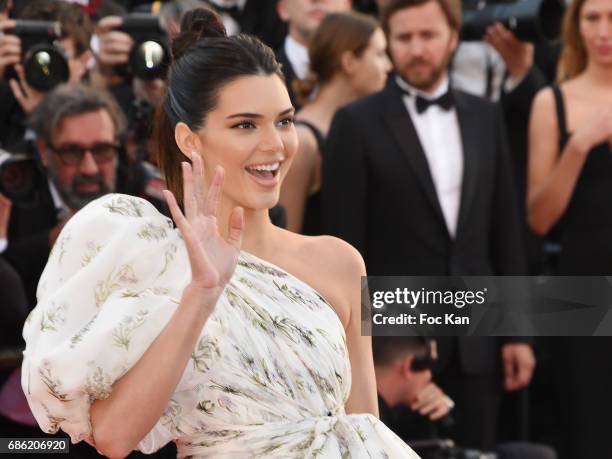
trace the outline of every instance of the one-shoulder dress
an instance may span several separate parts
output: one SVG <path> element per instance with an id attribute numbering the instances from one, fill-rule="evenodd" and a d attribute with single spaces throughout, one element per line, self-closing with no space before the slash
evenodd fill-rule
<path id="1" fill-rule="evenodd" d="M 378 458 L 417 458 L 416 454 L 379 420 L 370 414 L 345 414 L 344 405 L 351 389 L 351 372 L 344 329 L 332 306 L 309 285 L 269 262 L 242 251 L 235 272 L 206 323 L 178 385 L 159 421 L 137 447 L 144 452 L 153 452 L 170 441 L 176 441 L 179 457 Z M 89 204 L 69 221 L 56 242 L 38 286 L 38 304 L 26 321 L 22 386 L 34 415 L 43 430 L 52 434 L 61 428 L 76 442 L 91 436 L 89 410 L 92 402 L 110 396 L 112 385 L 138 361 L 172 316 L 191 275 L 185 244 L 171 221 L 142 199 L 112 193 Z"/>

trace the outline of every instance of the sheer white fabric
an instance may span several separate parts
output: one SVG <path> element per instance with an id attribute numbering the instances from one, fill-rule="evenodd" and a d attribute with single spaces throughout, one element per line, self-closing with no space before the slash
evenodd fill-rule
<path id="1" fill-rule="evenodd" d="M 350 391 L 351 375 L 343 327 L 331 306 L 309 286 L 280 268 L 243 251 L 236 270 L 203 330 L 184 374 L 162 417 L 138 446 L 142 452 L 153 452 L 172 440 L 177 442 L 179 457 L 417 457 L 414 452 L 372 415 L 346 415 L 343 407 Z M 47 432 L 66 431 L 75 443 L 91 435 L 89 411 L 92 401 L 110 396 L 112 384 L 133 366 L 170 319 L 191 276 L 185 247 L 178 231 L 146 201 L 123 195 L 110 195 L 94 201 L 71 219 L 60 235 L 38 286 L 38 303 L 25 324 L 24 335 L 27 345 L 24 357 L 22 387 L 40 427 Z"/>

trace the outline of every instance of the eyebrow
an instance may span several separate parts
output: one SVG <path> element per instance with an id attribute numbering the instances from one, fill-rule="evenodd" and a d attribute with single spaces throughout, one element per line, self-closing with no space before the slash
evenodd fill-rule
<path id="1" fill-rule="evenodd" d="M 255 113 L 250 113 L 246 112 L 248 113 L 239 113 L 231 115 L 230 115 L 225 119 L 242 118 L 261 118 L 264 116 L 263 115 Z M 293 106 L 279 113 L 278 116 L 283 116 L 293 112 L 295 110 Z"/>

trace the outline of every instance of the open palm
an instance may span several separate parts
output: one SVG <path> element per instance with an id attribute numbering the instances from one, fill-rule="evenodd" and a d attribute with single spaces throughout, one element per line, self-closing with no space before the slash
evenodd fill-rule
<path id="1" fill-rule="evenodd" d="M 238 207 L 233 210 L 230 216 L 228 237 L 224 238 L 219 234 L 217 216 L 217 212 L 220 198 L 224 172 L 220 166 L 216 168 L 208 193 L 204 192 L 203 168 L 202 161 L 198 154 L 193 154 L 193 167 L 186 162 L 182 163 L 183 183 L 184 215 L 179 206 L 173 194 L 169 191 L 163 191 L 173 218 L 184 238 L 189 258 L 192 274 L 192 286 L 202 289 L 214 296 L 218 297 L 234 272 L 241 246 L 243 223 L 243 210 Z"/>

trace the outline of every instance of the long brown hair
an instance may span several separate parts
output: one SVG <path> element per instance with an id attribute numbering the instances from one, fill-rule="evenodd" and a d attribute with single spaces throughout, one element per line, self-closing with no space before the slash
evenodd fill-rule
<path id="1" fill-rule="evenodd" d="M 315 87 L 329 82 L 340 69 L 342 55 L 347 51 L 352 52 L 358 58 L 367 48 L 371 37 L 379 26 L 377 21 L 373 18 L 364 14 L 353 12 L 328 14 L 321 23 L 312 38 L 309 45 L 310 73 L 306 79 L 293 81 L 293 86 L 298 102 L 302 105 L 307 102 Z"/>
<path id="2" fill-rule="evenodd" d="M 558 82 L 562 82 L 572 78 L 580 74 L 586 69 L 588 61 L 587 51 L 580 32 L 580 16 L 586 0 L 573 0 L 565 13 L 563 21 L 563 47 L 558 66 L 557 73 L 557 78 Z"/>

